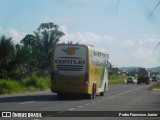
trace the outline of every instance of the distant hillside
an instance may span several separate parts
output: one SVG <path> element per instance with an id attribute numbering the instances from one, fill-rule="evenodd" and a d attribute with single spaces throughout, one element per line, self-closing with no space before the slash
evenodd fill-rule
<path id="1" fill-rule="evenodd" d="M 149 71 L 154 72 L 160 72 L 160 65 L 159 67 L 147 68 Z"/>
<path id="2" fill-rule="evenodd" d="M 127 72 L 134 71 L 136 70 L 137 72 L 138 68 L 139 67 L 120 67 L 119 69 Z M 160 72 L 160 66 L 156 67 L 150 68 L 145 68 L 151 72 Z"/>
<path id="3" fill-rule="evenodd" d="M 123 71 L 130 72 L 131 71 L 135 71 L 136 70 L 137 72 L 138 68 L 139 67 L 120 67 L 119 69 Z"/>

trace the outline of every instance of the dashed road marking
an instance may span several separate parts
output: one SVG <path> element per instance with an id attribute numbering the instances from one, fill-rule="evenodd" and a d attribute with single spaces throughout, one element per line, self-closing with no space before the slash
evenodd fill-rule
<path id="1" fill-rule="evenodd" d="M 90 104 L 91 103 L 87 103 L 85 104 L 86 106 Z"/>
<path id="2" fill-rule="evenodd" d="M 137 90 L 142 88 L 144 87 L 139 87 L 141 88 L 137 88 L 135 89 L 129 90 L 119 93 L 118 94 L 107 97 L 104 97 L 102 98 L 103 100 L 115 97 L 120 95 L 123 94 L 128 93 L 128 92 Z M 99 101 L 103 101 L 101 100 L 97 100 L 89 103 L 86 103 L 85 106 L 89 106 L 88 105 L 96 103 L 97 101 L 101 102 Z M 79 105 L 79 106 L 76 107 L 78 108 L 85 107 L 83 105 Z M 77 109 L 75 108 L 71 108 L 69 109 L 68 110 L 68 111 L 71 110 Z"/>
<path id="3" fill-rule="evenodd" d="M 81 105 L 80 106 L 76 106 L 80 108 L 84 106 Z"/>
<path id="4" fill-rule="evenodd" d="M 21 103 L 19 104 L 27 104 L 35 102 L 36 101 L 30 101 Z"/>
<path id="5" fill-rule="evenodd" d="M 68 111 L 74 110 L 76 108 L 69 108 Z"/>

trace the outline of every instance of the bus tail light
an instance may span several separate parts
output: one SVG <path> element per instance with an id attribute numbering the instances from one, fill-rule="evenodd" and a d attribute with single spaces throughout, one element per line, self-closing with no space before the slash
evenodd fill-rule
<path id="1" fill-rule="evenodd" d="M 88 83 L 88 73 L 85 73 L 85 75 L 83 85 L 88 85 L 89 81 Z"/>

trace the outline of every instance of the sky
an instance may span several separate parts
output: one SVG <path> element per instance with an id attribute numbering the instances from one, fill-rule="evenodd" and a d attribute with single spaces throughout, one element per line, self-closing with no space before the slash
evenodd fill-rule
<path id="1" fill-rule="evenodd" d="M 160 7 L 159 5 L 157 8 L 149 18 L 148 17 L 153 9 L 158 4 L 159 0 L 0 0 L 0 35 L 6 35 L 7 37 L 11 37 L 15 44 L 19 43 L 27 34 L 33 34 L 33 31 L 37 30 L 38 26 L 42 23 L 47 22 L 52 22 L 58 25 L 60 30 L 66 34 L 59 40 L 62 42 L 73 41 L 73 43 L 85 44 L 89 44 L 102 49 L 109 54 L 109 61 L 116 67 L 145 67 L 147 68 L 160 66 L 160 46 L 153 52 L 155 47 L 160 41 L 160 13 L 159 15 Z"/>

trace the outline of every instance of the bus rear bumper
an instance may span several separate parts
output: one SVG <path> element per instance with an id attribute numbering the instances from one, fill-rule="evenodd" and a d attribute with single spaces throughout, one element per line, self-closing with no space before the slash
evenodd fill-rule
<path id="1" fill-rule="evenodd" d="M 90 94 L 88 88 L 88 86 L 73 86 L 75 87 L 71 86 L 62 86 L 52 85 L 51 87 L 51 91 L 55 93 L 62 93 L 75 94 Z"/>

